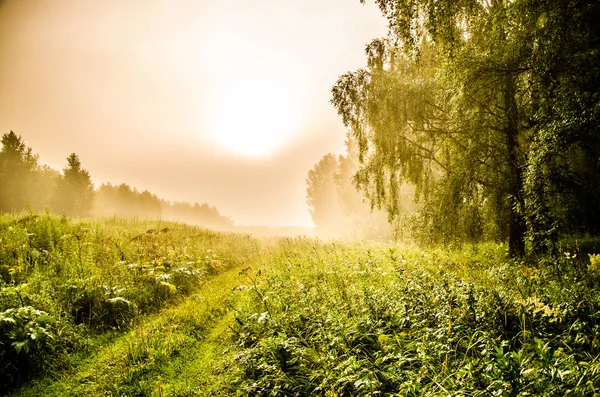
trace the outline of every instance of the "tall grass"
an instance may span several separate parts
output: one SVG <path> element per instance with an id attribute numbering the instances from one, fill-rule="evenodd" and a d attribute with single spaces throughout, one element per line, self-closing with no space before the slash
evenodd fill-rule
<path id="1" fill-rule="evenodd" d="M 238 316 L 233 339 L 240 351 L 231 364 L 237 369 L 233 382 L 241 395 L 255 396 L 314 395 L 344 396 L 410 395 L 417 396 L 476 395 L 591 395 L 600 394 L 600 313 L 599 274 L 587 266 L 591 261 L 568 252 L 560 259 L 531 264 L 512 262 L 504 256 L 502 247 L 487 246 L 471 253 L 426 252 L 390 246 L 343 246 L 302 241 L 292 243 L 288 241 L 281 244 L 269 267 L 259 275 L 252 275 L 253 305 Z"/>
<path id="2" fill-rule="evenodd" d="M 58 371 L 69 365 L 71 354 L 87 350 L 89 338 L 102 333 L 132 328 L 141 315 L 156 312 L 168 304 L 175 302 L 192 293 L 202 281 L 244 262 L 254 255 L 255 243 L 245 236 L 217 233 L 172 222 L 126 220 L 114 218 L 97 221 L 71 219 L 44 214 L 21 214 L 0 216 L 0 374 L 0 389 L 7 390 L 41 371 Z"/>
<path id="3" fill-rule="evenodd" d="M 325 243 L 304 238 L 257 240 L 245 235 L 223 234 L 175 223 L 109 219 L 93 221 L 52 216 L 24 214 L 0 217 L 0 395 L 12 390 L 15 395 L 124 396 L 438 396 L 597 395 L 600 391 L 600 255 L 583 253 L 578 244 L 567 243 L 559 258 L 532 258 L 520 261 L 507 259 L 503 245 L 488 244 L 465 247 L 461 250 L 420 249 L 381 243 Z"/>

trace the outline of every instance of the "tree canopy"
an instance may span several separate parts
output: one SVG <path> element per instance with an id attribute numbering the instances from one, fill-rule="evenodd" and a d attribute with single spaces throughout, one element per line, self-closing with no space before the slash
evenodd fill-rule
<path id="1" fill-rule="evenodd" d="M 387 215 L 382 211 L 372 211 L 372 207 L 364 201 L 363 195 L 357 191 L 352 182 L 354 175 L 358 168 L 358 148 L 354 139 L 350 138 L 346 142 L 346 153 L 337 157 L 331 153 L 327 154 L 309 171 L 307 181 L 307 201 L 313 222 L 321 235 L 341 237 L 386 239 L 392 237 L 393 229 L 387 222 Z"/>
<path id="2" fill-rule="evenodd" d="M 22 138 L 18 136 L 12 131 L 3 135 L 1 140 L 2 148 L 0 151 L 0 211 L 18 211 L 27 208 L 32 202 L 33 194 L 32 187 L 34 180 L 34 173 L 37 168 L 37 158 L 33 153 L 31 148 L 27 147 Z"/>
<path id="3" fill-rule="evenodd" d="M 566 0 L 429 0 L 376 0 L 389 23 L 388 37 L 375 40 L 366 47 L 368 67 L 342 75 L 333 89 L 333 104 L 358 143 L 361 166 L 356 175 L 356 182 L 373 204 L 387 210 L 391 217 L 399 216 L 399 187 L 405 182 L 416 185 L 419 204 L 418 221 L 431 238 L 459 238 L 476 239 L 482 236 L 507 240 L 512 255 L 523 255 L 527 241 L 533 252 L 551 249 L 560 231 L 596 232 L 600 210 L 593 198 L 599 191 L 599 147 L 598 120 L 600 112 L 600 35 L 596 21 L 600 19 L 600 2 Z"/>
<path id="4" fill-rule="evenodd" d="M 87 170 L 83 168 L 79 156 L 73 153 L 67 157 L 67 166 L 63 169 L 63 173 L 57 180 L 57 188 L 54 200 L 54 208 L 60 212 L 81 217 L 86 216 L 91 212 L 94 190 L 90 174 Z"/>
<path id="5" fill-rule="evenodd" d="M 188 223 L 210 228 L 227 229 L 233 226 L 232 220 L 220 214 L 216 208 L 207 204 L 180 202 L 168 202 L 145 190 L 141 192 L 124 183 L 114 186 L 109 183 L 103 184 L 95 191 L 89 171 L 83 168 L 79 155 L 73 153 L 67 157 L 67 164 L 61 173 L 45 165 L 38 164 L 38 158 L 25 143 L 22 137 L 11 131 L 2 135 L 0 155 L 0 212 L 17 212 L 25 210 L 49 210 L 68 215 L 81 217 L 88 216 L 114 216 L 153 219 L 160 218 Z"/>

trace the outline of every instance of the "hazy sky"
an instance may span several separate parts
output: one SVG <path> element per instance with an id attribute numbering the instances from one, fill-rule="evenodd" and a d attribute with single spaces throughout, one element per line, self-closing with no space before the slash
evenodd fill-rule
<path id="1" fill-rule="evenodd" d="M 241 225 L 311 225 L 305 198 L 307 172 L 326 152 L 343 153 L 345 130 L 330 101 L 330 88 L 341 74 L 365 65 L 364 45 L 385 33 L 385 21 L 373 4 L 362 5 L 355 0 L 0 0 L 0 135 L 13 130 L 39 155 L 41 162 L 62 170 L 70 153 L 76 152 L 98 186 L 101 182 L 126 183 L 169 200 L 209 203 Z"/>

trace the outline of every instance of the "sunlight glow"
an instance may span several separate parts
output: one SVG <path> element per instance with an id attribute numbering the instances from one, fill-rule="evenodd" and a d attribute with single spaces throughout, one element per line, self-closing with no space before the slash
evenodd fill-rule
<path id="1" fill-rule="evenodd" d="M 293 100 L 283 83 L 279 84 L 274 78 L 258 78 L 250 74 L 240 79 L 235 79 L 222 85 L 210 106 L 211 112 L 205 115 L 205 129 L 209 137 L 220 146 L 228 151 L 249 157 L 263 157 L 271 155 L 284 145 L 293 135 L 297 126 L 297 122 L 294 112 Z"/>

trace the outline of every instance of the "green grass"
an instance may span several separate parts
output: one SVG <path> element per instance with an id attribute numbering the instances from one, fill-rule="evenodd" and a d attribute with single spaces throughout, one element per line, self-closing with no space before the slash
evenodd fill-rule
<path id="1" fill-rule="evenodd" d="M 234 362 L 237 369 L 234 380 L 239 395 L 329 395 L 333 396 L 376 395 L 594 395 L 600 392 L 600 321 L 599 274 L 587 270 L 586 263 L 566 252 L 563 258 L 532 264 L 514 262 L 504 258 L 503 247 L 483 246 L 476 252 L 421 251 L 387 246 L 339 246 L 329 244 L 306 247 L 305 243 L 283 245 L 255 289 L 254 307 L 238 317 L 235 340 L 241 348 Z"/>
<path id="2" fill-rule="evenodd" d="M 600 393 L 600 257 L 585 254 L 570 242 L 561 257 L 513 261 L 506 258 L 504 245 L 488 244 L 465 246 L 463 250 L 421 249 L 381 243 L 328 243 L 307 239 L 256 240 L 244 235 L 221 234 L 179 224 L 112 219 L 93 221 L 67 219 L 44 215 L 35 218 L 25 215 L 0 218 L 0 273 L 3 279 L 0 312 L 11 311 L 26 333 L 16 336 L 14 323 L 0 323 L 3 371 L 12 376 L 3 380 L 15 396 L 328 396 L 428 395 L 511 396 L 521 395 L 590 396 Z M 49 321 L 38 312 L 24 311 L 18 319 L 14 311 L 23 306 L 46 313 Z M 12 343 L 19 340 L 30 349 L 17 353 Z M 30 368 L 14 377 L 15 369 Z"/>
<path id="3" fill-rule="evenodd" d="M 153 395 L 161 392 L 165 395 L 182 395 L 178 391 L 185 389 L 188 394 L 202 385 L 190 387 L 208 375 L 212 369 L 205 366 L 211 363 L 210 354 L 214 348 L 211 343 L 215 342 L 231 308 L 230 304 L 237 298 L 231 289 L 237 282 L 237 273 L 234 268 L 216 276 L 204 285 L 199 287 L 198 292 L 182 302 L 167 308 L 156 314 L 146 316 L 128 331 L 120 334 L 105 345 L 99 345 L 95 353 L 75 366 L 76 373 L 65 372 L 59 379 L 49 378 L 29 385 L 21 390 L 20 395 L 52 396 L 61 395 L 81 396 L 88 395 Z"/>
<path id="4" fill-rule="evenodd" d="M 61 381 L 64 374 L 74 371 L 81 372 L 73 386 L 50 389 L 49 396 L 62 388 L 66 394 L 86 393 L 98 390 L 119 394 L 124 384 L 135 385 L 135 393 L 153 388 L 143 382 L 154 373 L 160 372 L 162 363 L 179 354 L 182 346 L 193 345 L 224 311 L 222 305 L 231 293 L 223 276 L 237 277 L 237 269 L 253 262 L 257 252 L 257 242 L 245 236 L 216 233 L 182 224 L 114 219 L 95 221 L 60 218 L 48 215 L 3 216 L 0 220 L 0 311 L 3 315 L 0 327 L 2 389 L 6 390 L 44 373 Z"/>

